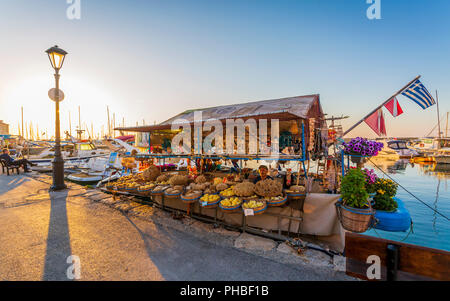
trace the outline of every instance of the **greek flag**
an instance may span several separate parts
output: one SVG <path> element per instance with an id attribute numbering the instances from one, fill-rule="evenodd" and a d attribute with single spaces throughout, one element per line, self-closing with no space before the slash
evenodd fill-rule
<path id="1" fill-rule="evenodd" d="M 425 109 L 435 104 L 435 101 L 432 96 L 425 87 L 420 81 L 421 80 L 416 80 L 407 88 L 401 93 L 402 95 L 407 97 L 412 100 L 424 109 Z"/>

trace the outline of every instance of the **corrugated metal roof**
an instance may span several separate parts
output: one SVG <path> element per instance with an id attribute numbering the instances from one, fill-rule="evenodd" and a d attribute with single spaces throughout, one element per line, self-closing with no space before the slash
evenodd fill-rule
<path id="1" fill-rule="evenodd" d="M 228 119 L 245 118 L 260 116 L 276 115 L 280 116 L 284 115 L 293 118 L 297 117 L 306 119 L 311 108 L 315 101 L 319 101 L 319 94 L 314 95 L 299 96 L 283 98 L 229 105 L 212 107 L 208 108 L 189 110 L 183 112 L 157 125 L 143 126 L 120 128 L 116 128 L 116 130 L 131 131 L 137 131 L 139 132 L 171 128 L 169 127 L 174 124 L 194 123 L 194 114 L 197 110 L 202 112 L 202 122 L 211 119 L 224 120 Z"/>
<path id="2" fill-rule="evenodd" d="M 181 123 L 179 122 L 174 122 L 178 119 L 184 119 L 191 123 L 194 122 L 194 112 L 198 111 L 202 111 L 202 121 L 205 121 L 209 119 L 216 119 L 220 120 L 232 118 L 241 118 L 280 113 L 288 113 L 303 118 L 307 118 L 308 112 L 315 100 L 318 100 L 319 95 L 309 95 L 307 96 L 300 96 L 277 99 L 259 101 L 239 104 L 220 106 L 186 111 L 171 118 L 159 124 L 162 125 L 169 125 L 173 123 Z"/>

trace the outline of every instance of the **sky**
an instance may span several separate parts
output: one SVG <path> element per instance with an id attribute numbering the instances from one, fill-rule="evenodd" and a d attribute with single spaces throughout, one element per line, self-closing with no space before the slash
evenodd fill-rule
<path id="1" fill-rule="evenodd" d="M 381 0 L 381 19 L 369 20 L 366 13 L 370 5 L 364 0 L 178 0 L 80 0 L 80 19 L 69 20 L 66 12 L 70 5 L 66 0 L 0 0 L 0 119 L 10 124 L 12 133 L 16 133 L 20 119 L 20 107 L 24 107 L 24 120 L 51 136 L 54 132 L 54 103 L 47 97 L 47 91 L 54 86 L 53 70 L 44 51 L 55 44 L 68 52 L 61 74 L 60 87 L 66 95 L 61 105 L 61 131 L 69 130 L 69 111 L 73 132 L 78 124 L 78 105 L 81 111 L 81 123 L 98 133 L 107 127 L 107 105 L 117 126 L 159 123 L 187 109 L 206 107 L 319 93 L 323 110 L 330 116 L 350 115 L 343 123 L 344 131 L 418 75 L 433 95 L 438 91 L 442 125 L 445 129 L 445 113 L 450 110 L 450 0 Z M 425 110 L 406 98 L 399 96 L 399 101 L 405 113 L 395 119 L 385 110 L 387 136 L 425 136 L 437 125 L 436 105 Z M 364 123 L 351 132 L 349 136 L 376 137 Z"/>

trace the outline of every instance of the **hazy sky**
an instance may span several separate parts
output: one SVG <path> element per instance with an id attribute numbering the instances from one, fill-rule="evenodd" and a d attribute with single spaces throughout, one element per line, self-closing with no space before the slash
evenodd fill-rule
<path id="1" fill-rule="evenodd" d="M 319 93 L 324 111 L 330 115 L 351 115 L 344 124 L 344 129 L 354 123 L 420 73 L 424 85 L 434 94 L 437 88 L 439 95 L 441 115 L 450 110 L 450 0 L 381 0 L 381 20 L 368 20 L 366 0 L 279 0 L 275 1 L 251 0 L 193 0 L 125 1 L 81 0 L 81 20 L 69 20 L 66 15 L 67 0 L 0 0 L 0 118 L 10 123 L 15 134 L 20 120 L 20 107 L 24 105 L 24 119 L 40 126 L 39 131 L 54 131 L 54 105 L 46 93 L 54 84 L 53 72 L 44 50 L 56 44 L 68 52 L 61 74 L 61 88 L 67 96 L 61 105 L 62 129 L 69 129 L 68 115 L 71 111 L 72 131 L 78 123 L 78 105 L 81 106 L 82 123 L 93 124 L 95 133 L 107 122 L 106 105 L 116 114 L 116 124 L 134 125 L 144 119 L 146 123 L 161 122 L 186 109 Z M 406 114 L 395 119 L 386 112 L 388 136 L 426 135 L 437 123 L 436 106 L 425 110 L 400 95 L 399 100 Z M 373 136 L 371 130 L 363 123 L 351 135 Z"/>

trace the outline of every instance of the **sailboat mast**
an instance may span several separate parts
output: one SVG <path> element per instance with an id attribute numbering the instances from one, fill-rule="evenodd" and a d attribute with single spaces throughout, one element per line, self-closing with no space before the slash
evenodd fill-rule
<path id="1" fill-rule="evenodd" d="M 438 96 L 438 92 L 436 89 L 436 101 L 437 109 L 438 125 L 438 136 L 439 140 L 438 142 L 437 149 L 440 149 L 441 137 L 440 119 L 439 112 L 439 105 Z"/>
<path id="2" fill-rule="evenodd" d="M 80 106 L 78 106 L 79 124 L 79 134 L 78 132 L 79 138 L 78 136 L 79 140 L 81 140 L 82 136 L 81 138 L 82 133 L 81 122 L 80 110 Z"/>
<path id="3" fill-rule="evenodd" d="M 438 138 L 441 138 L 441 132 L 440 123 L 439 108 L 438 93 L 437 89 L 436 92 L 436 99 L 437 109 L 438 125 Z"/>
<path id="4" fill-rule="evenodd" d="M 449 112 L 447 112 L 446 126 L 445 137 L 448 138 L 448 124 Z"/>
<path id="5" fill-rule="evenodd" d="M 111 135 L 110 124 L 111 126 L 110 121 L 109 108 L 107 105 L 107 109 L 108 123 L 108 139 Z"/>
<path id="6" fill-rule="evenodd" d="M 71 136 L 72 135 L 71 128 L 71 115 L 69 110 L 69 135 Z"/>
<path id="7" fill-rule="evenodd" d="M 24 131 L 23 115 L 23 105 L 21 108 L 21 119 L 22 129 L 21 133 L 23 138 L 25 138 Z"/>

